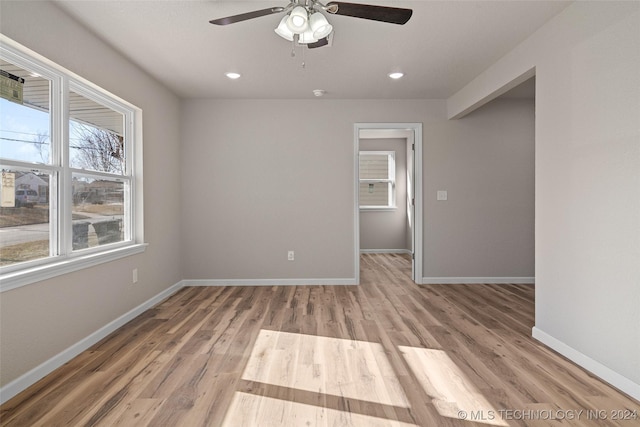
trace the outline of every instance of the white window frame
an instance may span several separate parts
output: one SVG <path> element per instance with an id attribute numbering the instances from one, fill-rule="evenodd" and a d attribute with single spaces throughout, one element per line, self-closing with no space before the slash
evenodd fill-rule
<path id="1" fill-rule="evenodd" d="M 35 169 L 50 174 L 50 252 L 53 256 L 0 267 L 0 293 L 5 291 L 139 253 L 145 250 L 143 226 L 142 165 L 142 110 L 10 39 L 0 33 L 0 57 L 5 60 L 50 80 L 50 120 L 51 160 L 49 164 L 35 163 L 0 158 L 1 167 L 27 171 Z M 74 92 L 123 114 L 124 118 L 125 158 L 125 172 L 121 175 L 70 168 L 69 163 L 69 90 Z M 126 190 L 124 200 L 125 218 L 124 225 L 124 241 L 80 250 L 72 250 L 72 177 L 74 173 L 93 178 L 122 181 Z"/>
<path id="2" fill-rule="evenodd" d="M 388 210 L 393 210 L 397 209 L 396 200 L 396 179 L 395 156 L 395 151 L 378 151 L 361 150 L 358 155 L 373 155 L 388 156 L 388 178 L 384 179 L 371 179 L 361 178 L 359 172 L 359 184 L 366 184 L 385 183 L 389 186 L 388 195 L 388 201 L 387 205 L 359 205 L 360 210 L 379 210 L 383 211 Z M 360 161 L 358 158 L 358 165 L 360 165 Z"/>

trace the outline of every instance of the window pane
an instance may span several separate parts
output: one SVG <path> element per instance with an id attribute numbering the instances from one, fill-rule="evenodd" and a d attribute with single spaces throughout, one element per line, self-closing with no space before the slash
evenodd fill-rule
<path id="1" fill-rule="evenodd" d="M 50 103 L 50 81 L 29 71 L 5 61 L 0 60 L 0 132 L 0 157 L 8 159 L 28 162 L 49 164 L 51 151 L 49 101 Z"/>
<path id="2" fill-rule="evenodd" d="M 360 182 L 359 199 L 360 206 L 389 206 L 389 191 L 390 183 L 372 183 Z"/>
<path id="3" fill-rule="evenodd" d="M 74 250 L 123 241 L 125 235 L 124 231 L 125 217 L 124 195 L 126 190 L 124 182 L 100 179 L 96 179 L 75 175 L 73 179 L 72 238 Z"/>
<path id="4" fill-rule="evenodd" d="M 69 110 L 70 117 L 69 128 L 70 164 L 72 168 L 82 169 L 120 174 L 125 174 L 125 144 L 123 128 L 124 124 L 124 115 L 72 91 L 70 91 Z"/>
<path id="5" fill-rule="evenodd" d="M 365 154 L 361 153 L 359 157 L 360 167 L 360 179 L 389 179 L 389 156 L 385 154 L 384 155 L 378 154 Z"/>
<path id="6" fill-rule="evenodd" d="M 26 172 L 3 168 L 2 177 L 2 204 L 0 208 L 0 265 L 4 266 L 22 262 L 34 260 L 50 256 L 50 212 L 49 207 L 50 185 L 53 181 L 51 174 L 34 171 Z"/>
<path id="7" fill-rule="evenodd" d="M 395 176 L 394 152 L 384 151 L 361 151 L 359 154 L 359 176 L 360 180 L 359 189 L 359 205 L 362 207 L 392 207 L 395 205 L 393 192 Z"/>

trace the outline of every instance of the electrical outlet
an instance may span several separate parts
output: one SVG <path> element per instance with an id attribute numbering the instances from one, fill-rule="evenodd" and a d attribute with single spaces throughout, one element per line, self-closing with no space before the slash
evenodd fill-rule
<path id="1" fill-rule="evenodd" d="M 136 268 L 134 268 L 132 274 L 132 283 L 134 284 L 138 282 L 138 269 Z"/>
<path id="2" fill-rule="evenodd" d="M 287 257 L 288 261 L 294 261 L 295 257 L 294 251 L 288 251 L 288 253 Z"/>

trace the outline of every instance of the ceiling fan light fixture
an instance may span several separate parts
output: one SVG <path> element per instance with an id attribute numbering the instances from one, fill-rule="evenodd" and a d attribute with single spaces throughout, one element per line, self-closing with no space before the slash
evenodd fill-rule
<path id="1" fill-rule="evenodd" d="M 287 27 L 292 33 L 297 34 L 301 34 L 308 29 L 308 19 L 309 19 L 307 10 L 301 6 L 296 6 L 290 13 L 286 22 Z"/>
<path id="2" fill-rule="evenodd" d="M 287 21 L 289 17 L 288 15 L 285 15 L 280 22 L 277 28 L 274 30 L 276 34 L 288 41 L 293 41 L 294 35 L 294 34 L 289 28 L 287 24 Z"/>
<path id="3" fill-rule="evenodd" d="M 312 29 L 308 29 L 308 30 L 299 35 L 299 40 L 297 41 L 301 44 L 305 44 L 314 43 L 318 41 L 318 40 L 315 36 Z"/>
<path id="4" fill-rule="evenodd" d="M 328 36 L 332 32 L 333 28 L 331 24 L 327 20 L 321 12 L 315 12 L 310 16 L 309 21 L 309 25 L 313 33 L 313 37 L 319 40 Z"/>
<path id="5" fill-rule="evenodd" d="M 333 27 L 323 14 L 327 13 L 401 25 L 405 24 L 411 18 L 413 11 L 409 9 L 382 6 L 331 1 L 326 5 L 319 0 L 290 0 L 286 7 L 272 7 L 220 18 L 208 21 L 212 24 L 222 26 L 283 12 L 286 13 L 275 29 L 276 34 L 289 41 L 293 42 L 294 48 L 291 55 L 295 55 L 295 47 L 298 43 L 306 44 L 309 49 L 313 49 L 332 44 L 330 38 L 333 34 Z"/>

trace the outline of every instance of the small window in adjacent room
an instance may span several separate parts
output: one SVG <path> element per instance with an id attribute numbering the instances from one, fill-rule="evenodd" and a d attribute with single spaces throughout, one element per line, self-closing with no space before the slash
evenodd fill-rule
<path id="1" fill-rule="evenodd" d="M 141 110 L 125 101 L 0 35 L 0 167 L 2 174 L 0 217 L 0 274 L 2 291 L 143 251 L 144 245 L 142 229 Z"/>
<path id="2" fill-rule="evenodd" d="M 395 198 L 395 151 L 359 151 L 359 205 L 361 209 L 392 209 L 396 207 Z"/>

